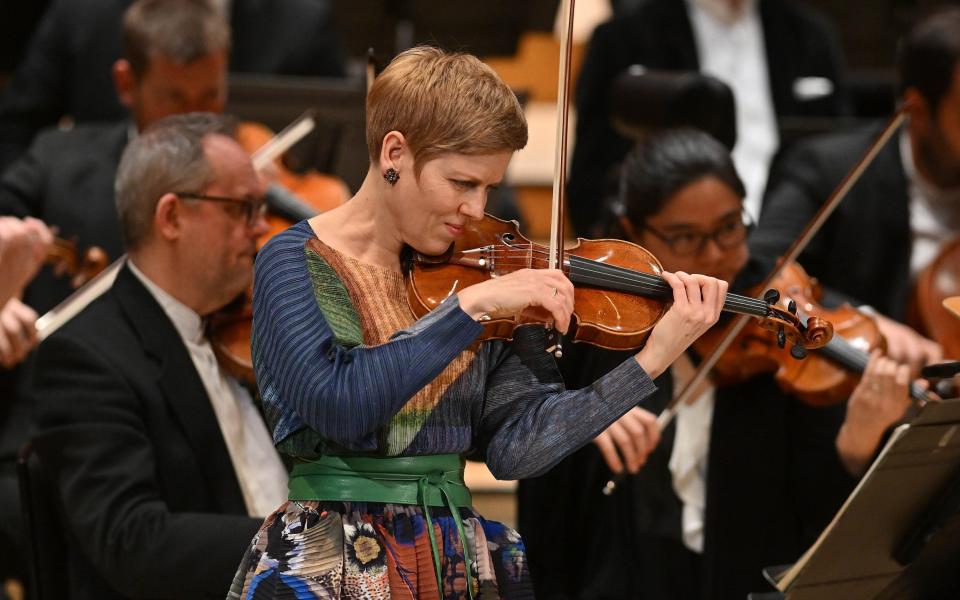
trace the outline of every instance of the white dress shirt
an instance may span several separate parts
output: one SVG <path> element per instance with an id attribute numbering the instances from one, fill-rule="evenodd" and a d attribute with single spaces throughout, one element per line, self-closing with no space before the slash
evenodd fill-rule
<path id="1" fill-rule="evenodd" d="M 731 87 L 735 99 L 737 141 L 731 156 L 747 190 L 744 207 L 754 219 L 758 217 L 771 160 L 779 145 L 779 133 L 769 80 L 764 34 L 755 0 L 744 0 L 741 10 L 723 9 L 725 3 L 708 0 L 687 0 L 688 10 L 695 40 L 701 72 L 716 77 Z"/>
<path id="2" fill-rule="evenodd" d="M 192 361 L 201 379 L 213 408 L 241 489 L 248 514 L 255 517 L 264 517 L 277 509 L 287 496 L 287 472 L 275 449 L 270 435 L 248 391 L 236 380 L 220 369 L 210 343 L 205 336 L 203 320 L 198 314 L 158 286 L 137 268 L 132 261 L 128 261 L 131 270 L 157 301 L 174 325 L 188 350 Z"/>
<path id="3" fill-rule="evenodd" d="M 687 548 L 697 553 L 703 553 L 705 507 L 706 501 L 706 482 L 712 421 L 715 401 L 713 385 L 707 381 L 700 386 L 691 403 L 684 403 L 677 406 L 675 421 L 675 437 L 669 464 L 674 491 L 682 502 L 682 541 Z M 695 370 L 687 355 L 682 355 L 671 367 L 675 393 L 679 393 L 693 376 Z"/>
<path id="4" fill-rule="evenodd" d="M 913 158 L 911 141 L 909 133 L 905 127 L 900 133 L 899 140 L 902 163 L 908 186 L 910 225 L 912 234 L 911 275 L 914 278 L 935 259 L 942 247 L 960 234 L 960 189 L 942 190 L 927 181 L 917 172 Z"/>

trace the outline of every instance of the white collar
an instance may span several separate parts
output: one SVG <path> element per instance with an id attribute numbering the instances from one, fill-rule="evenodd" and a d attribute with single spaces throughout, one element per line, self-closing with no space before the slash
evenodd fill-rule
<path id="1" fill-rule="evenodd" d="M 197 344 L 202 342 L 204 338 L 204 320 L 193 310 L 178 300 L 147 277 L 143 272 L 138 269 L 132 260 L 128 260 L 127 263 L 131 271 L 141 282 L 156 300 L 173 323 L 182 339 Z"/>

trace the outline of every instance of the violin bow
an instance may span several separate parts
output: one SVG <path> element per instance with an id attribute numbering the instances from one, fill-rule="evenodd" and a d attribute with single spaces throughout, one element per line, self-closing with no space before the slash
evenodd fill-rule
<path id="1" fill-rule="evenodd" d="M 906 116 L 905 107 L 901 106 L 892 117 L 876 139 L 838 185 L 803 230 L 793 241 L 786 252 L 777 260 L 776 265 L 763 282 L 760 289 L 767 289 L 780 273 L 785 265 L 796 260 L 876 157 L 879 152 L 903 122 Z M 678 394 L 674 396 L 667 406 L 658 416 L 657 421 L 661 430 L 667 426 L 676 415 L 677 406 L 682 403 L 691 401 L 694 394 L 722 355 L 730 346 L 751 317 L 739 316 L 730 326 L 719 344 L 710 354 L 705 357 L 692 377 Z"/>
<path id="2" fill-rule="evenodd" d="M 284 153 L 314 129 L 316 125 L 316 121 L 313 110 L 311 109 L 305 112 L 253 153 L 251 158 L 255 171 L 260 172 L 275 159 Z"/>
<path id="3" fill-rule="evenodd" d="M 557 97 L 557 118 L 551 212 L 551 232 L 547 269 L 561 269 L 564 263 L 564 238 L 565 220 L 567 153 L 568 142 L 573 32 L 575 0 L 562 0 L 561 9 L 564 20 L 561 31 Z M 552 344 L 546 349 L 558 358 L 562 357 L 562 343 L 560 335 L 554 331 L 551 335 Z"/>

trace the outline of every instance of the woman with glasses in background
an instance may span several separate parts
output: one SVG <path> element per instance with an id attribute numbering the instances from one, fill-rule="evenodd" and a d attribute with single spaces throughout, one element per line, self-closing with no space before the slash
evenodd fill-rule
<path id="1" fill-rule="evenodd" d="M 761 568 L 794 562 L 825 527 L 871 459 L 887 427 L 901 416 L 908 402 L 906 371 L 877 356 L 844 411 L 844 406 L 812 409 L 781 391 L 770 374 L 718 389 L 708 382 L 689 404 L 679 406 L 676 419 L 660 433 L 655 417 L 692 375 L 699 358 L 690 352 L 657 379 L 658 394 L 644 399 L 583 449 L 542 477 L 521 482 L 519 528 L 525 539 L 538 599 L 571 598 L 745 598 L 748 593 L 770 589 L 761 576 Z M 612 212 L 609 234 L 644 246 L 660 260 L 665 270 L 701 273 L 734 283 L 750 260 L 746 240 L 751 226 L 742 205 L 745 190 L 725 147 L 700 130 L 672 130 L 647 139 L 634 148 L 623 163 L 619 201 Z M 625 353 L 568 343 L 560 365 L 568 388 L 583 387 L 619 364 Z M 610 496 L 601 492 L 613 473 L 630 472 Z"/>

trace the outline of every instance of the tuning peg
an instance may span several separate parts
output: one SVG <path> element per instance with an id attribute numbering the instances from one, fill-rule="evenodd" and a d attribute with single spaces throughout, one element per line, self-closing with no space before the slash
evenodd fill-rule
<path id="1" fill-rule="evenodd" d="M 806 357 L 807 353 L 806 348 L 798 344 L 791 347 L 790 353 L 793 358 L 798 360 L 802 360 Z"/>
<path id="2" fill-rule="evenodd" d="M 797 312 L 797 307 L 796 303 L 792 298 L 788 303 L 787 309 L 790 313 L 795 315 Z"/>
<path id="3" fill-rule="evenodd" d="M 777 333 L 777 342 L 780 349 L 784 348 L 786 343 L 786 337 L 785 332 L 783 326 L 780 326 Z"/>
<path id="4" fill-rule="evenodd" d="M 764 301 L 768 304 L 774 304 L 778 302 L 780 298 L 780 294 L 778 290 L 771 288 L 765 292 L 763 297 Z"/>

